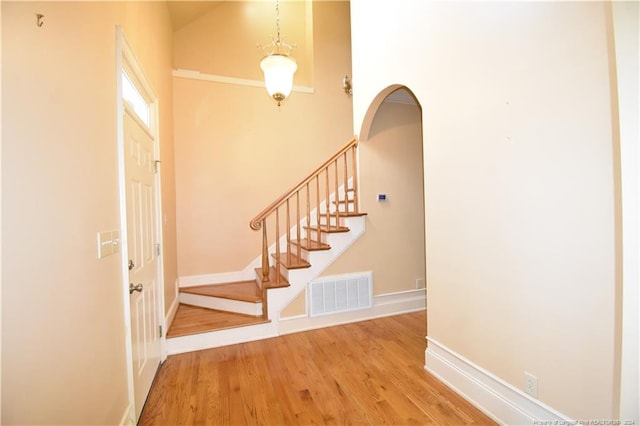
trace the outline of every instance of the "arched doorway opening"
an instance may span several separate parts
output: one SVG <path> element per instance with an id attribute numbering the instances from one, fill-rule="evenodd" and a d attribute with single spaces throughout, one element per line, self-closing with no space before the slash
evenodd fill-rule
<path id="1" fill-rule="evenodd" d="M 380 252 L 376 270 L 376 293 L 380 294 L 404 291 L 424 289 L 426 282 L 425 210 L 424 195 L 424 173 L 422 127 L 422 108 L 412 91 L 405 86 L 395 85 L 386 88 L 377 95 L 371 104 L 364 119 L 359 139 L 360 183 L 360 200 L 362 209 L 369 214 L 366 237 L 373 247 L 377 247 Z"/>

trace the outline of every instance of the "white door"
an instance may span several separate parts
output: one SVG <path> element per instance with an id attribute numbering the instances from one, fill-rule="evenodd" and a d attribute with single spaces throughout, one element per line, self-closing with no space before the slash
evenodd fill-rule
<path id="1" fill-rule="evenodd" d="M 126 195 L 127 239 L 129 266 L 130 306 L 135 417 L 137 423 L 160 362 L 160 327 L 158 311 L 158 265 L 156 229 L 156 211 L 154 179 L 154 140 L 151 132 L 145 124 L 137 117 L 135 112 L 125 102 L 124 115 L 124 144 Z"/>

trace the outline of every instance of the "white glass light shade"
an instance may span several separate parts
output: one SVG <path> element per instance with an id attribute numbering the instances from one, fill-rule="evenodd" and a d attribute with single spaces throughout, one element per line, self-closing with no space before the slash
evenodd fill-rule
<path id="1" fill-rule="evenodd" d="M 293 76 L 298 67 L 295 60 L 288 56 L 280 54 L 273 54 L 263 58 L 259 64 L 264 74 L 266 88 L 270 96 L 274 98 L 279 105 L 291 92 L 293 85 Z"/>

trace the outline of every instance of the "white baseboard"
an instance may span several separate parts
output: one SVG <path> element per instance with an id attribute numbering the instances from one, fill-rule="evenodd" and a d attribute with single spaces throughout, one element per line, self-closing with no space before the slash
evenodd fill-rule
<path id="1" fill-rule="evenodd" d="M 346 312 L 330 315 L 326 315 L 314 317 L 310 317 L 306 315 L 282 318 L 278 322 L 278 330 L 279 334 L 287 334 L 315 329 L 360 321 L 405 313 L 418 311 L 426 309 L 426 293 L 425 289 L 417 289 L 408 291 L 379 295 L 373 297 L 373 304 L 372 308 Z"/>
<path id="2" fill-rule="evenodd" d="M 126 408 L 123 414 L 119 423 L 118 422 L 119 426 L 134 426 L 135 424 L 132 417 L 133 415 L 133 411 L 131 405 L 129 404 Z"/>
<path id="3" fill-rule="evenodd" d="M 520 390 L 454 352 L 433 339 L 427 337 L 428 346 L 425 352 L 425 370 L 433 375 L 480 410 L 500 424 L 509 425 L 533 425 L 537 421 L 559 421 L 553 424 L 573 424 L 571 419 L 539 401 L 527 395 Z"/>

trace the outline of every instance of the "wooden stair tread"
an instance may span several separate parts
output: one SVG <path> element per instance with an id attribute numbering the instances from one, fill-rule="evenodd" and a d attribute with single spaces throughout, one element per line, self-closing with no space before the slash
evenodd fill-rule
<path id="1" fill-rule="evenodd" d="M 300 240 L 291 240 L 291 244 L 297 245 L 304 249 L 308 251 L 314 251 L 327 250 L 331 249 L 331 245 L 317 241 L 305 238 Z"/>
<path id="2" fill-rule="evenodd" d="M 350 230 L 349 228 L 344 226 L 326 225 L 321 225 L 320 227 L 314 226 L 309 227 L 305 227 L 305 229 L 308 229 L 314 231 L 318 231 L 328 233 L 332 233 L 349 232 Z"/>
<path id="3" fill-rule="evenodd" d="M 276 273 L 275 268 L 271 267 L 269 269 L 269 282 L 262 282 L 263 287 L 267 289 L 274 288 L 282 288 L 290 286 L 289 282 L 280 274 L 280 282 L 276 285 Z M 255 270 L 258 277 L 262 278 L 262 268 L 256 268 Z"/>
<path id="4" fill-rule="evenodd" d="M 175 317 L 167 333 L 167 338 L 177 337 L 233 328 L 266 323 L 271 321 L 262 318 L 262 316 L 254 316 L 210 309 L 184 304 L 179 304 Z"/>
<path id="5" fill-rule="evenodd" d="M 367 214 L 368 213 L 360 212 L 339 212 L 339 217 L 357 217 L 366 216 Z M 338 216 L 338 214 L 334 212 L 333 213 L 329 213 L 328 216 L 326 213 L 322 213 L 321 212 L 320 217 L 325 217 L 329 216 L 330 217 L 334 217 Z"/>
<path id="6" fill-rule="evenodd" d="M 299 257 L 292 253 L 285 252 L 280 254 L 279 259 L 280 264 L 281 264 L 288 269 L 301 269 L 308 268 L 311 266 L 309 262 L 304 259 Z M 272 254 L 272 257 L 276 258 L 276 256 Z"/>
<path id="7" fill-rule="evenodd" d="M 262 294 L 254 279 L 253 281 L 246 281 L 223 284 L 206 285 L 182 288 L 180 290 L 181 293 L 185 293 L 206 296 L 257 303 L 262 302 Z"/>

